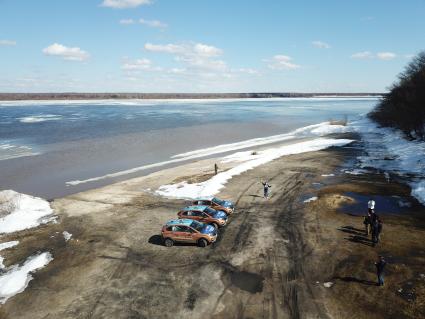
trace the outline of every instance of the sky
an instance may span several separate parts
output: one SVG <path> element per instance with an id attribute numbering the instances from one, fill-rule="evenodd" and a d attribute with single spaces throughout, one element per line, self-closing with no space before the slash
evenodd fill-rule
<path id="1" fill-rule="evenodd" d="M 425 0 L 420 0 L 323 0 L 297 1 L 275 0 L 64 0 L 0 0 L 0 92 L 341 92 L 385 92 L 412 57 L 425 48 Z"/>

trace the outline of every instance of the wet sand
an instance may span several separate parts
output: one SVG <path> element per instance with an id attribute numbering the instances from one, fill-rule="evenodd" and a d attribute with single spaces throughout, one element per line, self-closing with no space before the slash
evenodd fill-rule
<path id="1" fill-rule="evenodd" d="M 2 241 L 20 240 L 19 247 L 2 252 L 6 266 L 21 262 L 28 256 L 38 251 L 50 251 L 55 260 L 35 274 L 27 289 L 0 306 L 0 318 L 318 318 L 422 318 L 425 312 L 425 243 L 425 209 L 409 196 L 409 188 L 395 181 L 388 183 L 381 174 L 358 175 L 338 174 L 342 165 L 355 157 L 359 151 L 352 148 L 331 148 L 327 150 L 284 157 L 232 178 L 218 196 L 236 202 L 236 211 L 225 228 L 221 229 L 218 242 L 204 249 L 189 245 L 177 245 L 169 249 L 160 244 L 160 228 L 167 220 L 176 217 L 176 213 L 186 202 L 182 200 L 168 199 L 153 195 L 151 191 L 164 184 L 184 179 L 201 180 L 208 178 L 212 172 L 214 159 L 204 160 L 55 200 L 53 204 L 60 222 L 2 237 Z M 384 220 L 382 242 L 375 247 L 363 236 L 362 217 L 344 213 L 346 203 L 355 203 L 348 193 L 399 196 L 412 205 L 395 214 L 386 214 L 385 210 L 378 211 Z M 383 254 L 388 262 L 385 287 L 377 287 L 373 264 L 378 254 Z M 263 200 L 260 181 L 266 177 L 272 186 L 272 198 Z M 64 242 L 63 230 L 73 234 L 72 240 Z M 317 200 L 306 204 L 302 201 L 312 196 L 318 196 Z M 335 172 L 335 177 L 321 176 Z M 332 283 L 329 289 L 323 285 L 328 282 Z"/>

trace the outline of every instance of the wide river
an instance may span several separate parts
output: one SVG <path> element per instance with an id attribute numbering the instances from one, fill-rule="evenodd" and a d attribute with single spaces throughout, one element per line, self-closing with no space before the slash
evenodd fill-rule
<path id="1" fill-rule="evenodd" d="M 10 189 L 47 198 L 54 198 L 137 176 L 167 167 L 175 166 L 193 159 L 220 154 L 236 149 L 244 149 L 244 143 L 226 148 L 220 148 L 215 152 L 202 152 L 194 157 L 172 157 L 178 154 L 230 143 L 243 142 L 250 139 L 288 133 L 298 128 L 330 120 L 352 119 L 368 112 L 377 103 L 377 98 L 365 97 L 361 98 L 306 98 L 211 100 L 167 100 L 51 101 L 28 101 L 0 102 L 0 189 Z"/>

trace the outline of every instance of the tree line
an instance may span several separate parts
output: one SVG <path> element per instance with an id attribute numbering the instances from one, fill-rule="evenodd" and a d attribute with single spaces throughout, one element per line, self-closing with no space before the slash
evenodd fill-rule
<path id="1" fill-rule="evenodd" d="M 389 93 L 384 96 L 372 112 L 368 113 L 368 117 L 380 124 L 380 126 L 397 128 L 403 132 L 407 138 L 425 141 L 425 50 L 413 58 L 412 60 L 398 76 L 397 80 L 391 87 Z"/>

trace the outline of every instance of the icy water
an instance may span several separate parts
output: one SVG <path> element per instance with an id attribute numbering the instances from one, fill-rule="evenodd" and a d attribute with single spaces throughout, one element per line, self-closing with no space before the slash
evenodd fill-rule
<path id="1" fill-rule="evenodd" d="M 177 164 L 168 162 L 174 155 L 208 147 L 290 132 L 297 128 L 333 119 L 353 118 L 370 110 L 375 105 L 377 98 L 333 98 L 232 100 L 114 101 L 40 101 L 0 102 L 0 189 L 10 189 L 48 198 L 53 198 L 141 175 Z M 81 184 L 66 184 L 71 181 L 88 179 L 163 161 L 169 164 L 150 167 L 140 171 Z"/>

